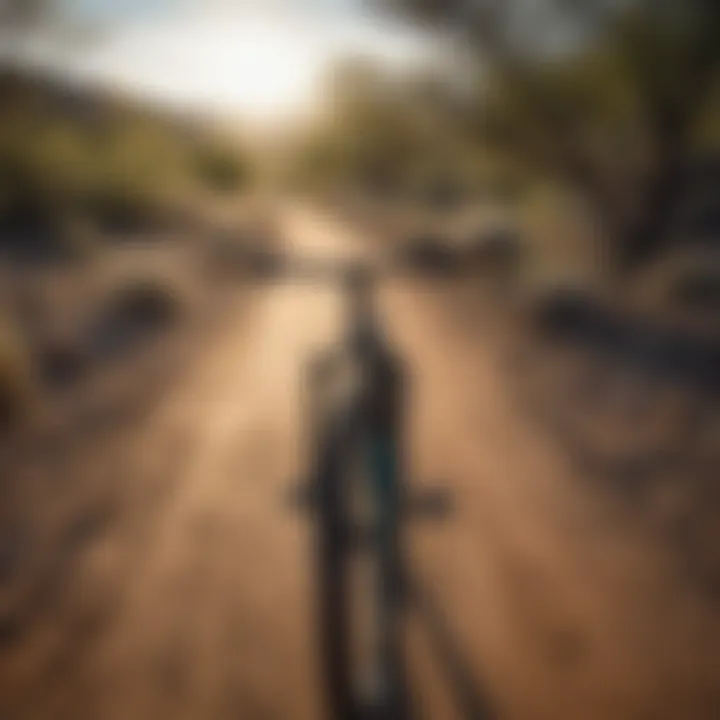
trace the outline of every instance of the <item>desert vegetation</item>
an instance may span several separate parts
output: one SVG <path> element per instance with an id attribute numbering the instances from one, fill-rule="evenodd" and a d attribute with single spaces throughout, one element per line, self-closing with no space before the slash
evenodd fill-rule
<path id="1" fill-rule="evenodd" d="M 197 123 L 141 107 L 105 94 L 57 82 L 8 66 L 0 71 L 0 219 L 3 247 L 30 254 L 46 249 L 75 255 L 91 248 L 93 235 L 163 229 L 187 218 L 187 206 L 205 195 L 237 193 L 248 188 L 251 178 L 250 161 L 238 144 L 219 138 Z"/>
<path id="2" fill-rule="evenodd" d="M 186 303 L 176 285 L 187 285 L 194 272 L 172 269 L 180 265 L 191 267 L 183 258 L 192 253 L 212 255 L 215 249 L 217 205 L 234 207 L 232 220 L 224 232 L 231 240 L 249 235 L 242 225 L 253 213 L 246 200 L 254 186 L 254 164 L 241 142 L 200 121 L 153 108 L 100 89 L 77 85 L 17 64 L 5 63 L 0 69 L 0 260 L 3 276 L 0 298 L 0 405 L 4 428 L 20 417 L 49 389 L 70 385 L 127 348 L 141 345 L 186 314 Z M 135 269 L 114 278 L 125 254 L 135 253 Z M 159 274 L 152 266 L 169 268 Z M 185 247 L 190 236 L 194 250 Z"/>

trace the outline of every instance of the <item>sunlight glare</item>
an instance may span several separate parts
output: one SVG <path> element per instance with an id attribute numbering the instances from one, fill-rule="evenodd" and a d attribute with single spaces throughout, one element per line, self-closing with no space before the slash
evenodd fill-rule
<path id="1" fill-rule="evenodd" d="M 322 80 L 330 66 L 341 56 L 354 53 L 384 56 L 391 62 L 418 54 L 417 40 L 366 23 L 329 21 L 328 17 L 246 8 L 240 12 L 220 12 L 216 9 L 168 16 L 121 27 L 91 52 L 79 58 L 75 69 L 82 75 L 111 83 L 120 88 L 178 107 L 242 116 L 251 121 L 270 122 L 298 115 L 312 108 L 317 101 Z"/>

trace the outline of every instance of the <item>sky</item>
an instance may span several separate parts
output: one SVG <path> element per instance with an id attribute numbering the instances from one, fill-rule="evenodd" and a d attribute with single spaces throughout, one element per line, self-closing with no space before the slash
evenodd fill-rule
<path id="1" fill-rule="evenodd" d="M 383 62 L 401 66 L 424 61 L 428 56 L 430 42 L 419 31 L 371 12 L 370 3 L 351 0 L 74 0 L 72 6 L 76 14 L 89 24 L 100 23 L 104 29 L 97 40 L 64 50 L 61 61 L 65 69 L 78 77 L 102 83 L 183 109 L 197 109 L 225 115 L 239 115 L 260 123 L 300 114 L 317 103 L 323 79 L 332 65 L 345 56 L 368 56 Z"/>

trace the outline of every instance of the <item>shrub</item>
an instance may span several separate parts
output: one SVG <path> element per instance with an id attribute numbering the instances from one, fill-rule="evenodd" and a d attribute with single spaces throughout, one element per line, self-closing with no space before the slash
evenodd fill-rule
<path id="1" fill-rule="evenodd" d="M 462 269 L 460 257 L 457 252 L 451 245 L 450 241 L 431 232 L 422 232 L 409 238 L 397 251 L 395 259 L 399 266 L 413 272 L 430 275 L 444 275 L 456 273 Z"/>
<path id="2" fill-rule="evenodd" d="M 101 230 L 130 232 L 164 226 L 175 214 L 179 201 L 200 187 L 216 192 L 231 192 L 243 188 L 250 178 L 249 163 L 236 147 L 224 144 L 202 128 L 190 127 L 171 115 L 165 116 L 117 102 L 99 93 L 72 90 L 76 103 L 57 102 L 61 85 L 26 74 L 15 76 L 9 102 L 0 103 L 0 229 L 5 230 L 1 242 L 32 257 L 42 253 L 86 252 L 91 234 L 77 228 L 86 222 Z M 0 99 L 9 92 L 7 79 L 0 74 Z M 24 89 L 33 102 L 20 102 L 15 95 Z"/>
<path id="3" fill-rule="evenodd" d="M 158 280 L 149 279 L 133 282 L 118 291 L 111 304 L 111 310 L 117 321 L 128 324 L 141 325 L 154 328 L 163 327 L 167 325 L 177 317 L 179 309 L 179 298 L 176 292 L 167 285 Z"/>
<path id="4" fill-rule="evenodd" d="M 247 185 L 250 177 L 250 171 L 248 163 L 236 151 L 218 146 L 206 146 L 197 151 L 194 163 L 195 173 L 202 185 L 214 192 L 227 193 L 239 191 Z"/>
<path id="5" fill-rule="evenodd" d="M 100 312 L 90 330 L 91 355 L 98 359 L 121 355 L 165 330 L 179 318 L 182 309 L 179 293 L 169 284 L 154 278 L 132 281 L 115 291 Z"/>

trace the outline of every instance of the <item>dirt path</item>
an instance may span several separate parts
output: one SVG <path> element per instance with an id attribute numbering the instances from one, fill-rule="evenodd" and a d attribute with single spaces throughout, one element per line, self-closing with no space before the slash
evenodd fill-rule
<path id="1" fill-rule="evenodd" d="M 283 510 L 283 491 L 302 468 L 301 374 L 304 362 L 339 331 L 339 301 L 329 290 L 293 285 L 254 291 L 249 319 L 210 348 L 188 375 L 127 438 L 113 469 L 120 505 L 108 530 L 92 535 L 64 584 L 65 592 L 26 638 L 0 646 L 0 716 L 7 720 L 161 720 L 219 720 L 263 718 L 314 718 L 320 715 L 313 648 L 309 537 L 304 523 Z M 691 595 L 678 590 L 661 554 L 599 502 L 515 408 L 497 357 L 479 327 L 471 333 L 451 322 L 452 293 L 420 287 L 393 287 L 381 298 L 389 330 L 414 369 L 410 443 L 413 473 L 419 478 L 444 478 L 455 495 L 456 515 L 442 527 L 414 530 L 411 550 L 418 573 L 445 614 L 451 643 L 504 718 L 547 720 L 701 719 L 717 717 L 716 667 L 709 638 L 718 636 L 712 613 Z M 418 698 L 430 718 L 453 718 L 456 713 L 420 611 L 410 619 Z M 297 207 L 288 210 L 284 228 L 290 246 L 299 252 L 354 253 L 362 243 L 338 223 Z"/>
<path id="2" fill-rule="evenodd" d="M 156 439 L 179 433 L 188 442 L 170 500 L 154 522 L 151 538 L 135 569 L 122 612 L 102 648 L 104 675 L 111 682 L 120 681 L 118 692 L 100 697 L 103 718 L 203 717 L 315 717 L 318 713 L 310 651 L 312 618 L 308 583 L 310 550 L 303 526 L 283 509 L 283 495 L 300 470 L 300 380 L 304 361 L 330 340 L 337 324 L 337 300 L 328 290 L 292 285 L 257 292 L 249 329 L 219 344 L 182 390 L 161 408 L 147 434 L 151 452 Z M 322 225 L 302 217 L 288 219 L 287 235 L 302 252 L 342 253 L 342 241 L 323 234 Z"/>

